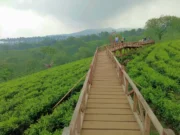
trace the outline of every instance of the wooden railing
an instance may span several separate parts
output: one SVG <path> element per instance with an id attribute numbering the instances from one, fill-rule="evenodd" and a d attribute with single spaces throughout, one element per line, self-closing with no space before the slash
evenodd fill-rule
<path id="1" fill-rule="evenodd" d="M 145 46 L 143 45 L 153 44 L 156 42 L 152 40 L 147 40 L 149 41 L 139 42 L 131 42 L 119 43 L 121 42 L 117 43 L 112 43 L 111 46 L 110 44 L 108 48 L 112 51 L 114 51 L 124 48 L 128 47 L 135 48 Z"/>
<path id="2" fill-rule="evenodd" d="M 152 123 L 160 135 L 175 135 L 173 131 L 170 129 L 164 129 L 159 121 L 141 94 L 136 86 L 125 71 L 123 66 L 121 65 L 113 54 L 107 46 L 106 51 L 108 55 L 112 60 L 115 65 L 117 73 L 120 79 L 120 81 L 126 94 L 132 110 L 140 126 L 141 132 L 142 130 L 143 135 L 150 135 L 151 121 Z M 130 84 L 131 88 L 133 89 L 130 91 L 128 89 Z M 132 95 L 134 96 L 131 96 Z"/>
<path id="3" fill-rule="evenodd" d="M 93 73 L 94 73 L 96 63 L 97 59 L 97 54 L 99 50 L 98 48 L 97 48 L 94 55 L 92 62 L 90 66 L 90 68 L 87 74 L 83 87 L 81 91 L 81 93 L 79 97 L 79 99 L 76 105 L 76 107 L 71 120 L 69 127 L 65 127 L 63 131 L 63 135 L 79 135 L 81 131 L 83 121 L 85 112 L 86 105 L 87 103 L 88 95 L 90 88 L 92 84 Z"/>

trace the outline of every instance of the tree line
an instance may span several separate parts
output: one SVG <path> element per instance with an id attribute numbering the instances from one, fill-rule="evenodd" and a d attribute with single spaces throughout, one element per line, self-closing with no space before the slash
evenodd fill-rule
<path id="1" fill-rule="evenodd" d="M 64 40 L 59 41 L 51 38 L 45 37 L 42 41 L 34 43 L 25 42 L 16 44 L 4 44 L 0 45 L 0 82 L 7 81 L 11 79 L 15 78 L 36 72 L 46 69 L 46 68 L 63 64 L 88 57 L 93 56 L 96 47 L 104 45 L 109 44 L 109 40 L 112 33 L 104 32 L 99 33 L 101 34 L 94 34 L 85 36 L 77 37 L 70 37 Z M 149 37 L 157 42 L 176 39 L 180 38 L 180 18 L 173 16 L 162 16 L 158 18 L 153 18 L 147 21 L 144 28 L 133 29 L 131 30 L 117 33 L 124 37 L 125 37 L 126 41 L 138 41 L 145 37 Z"/>

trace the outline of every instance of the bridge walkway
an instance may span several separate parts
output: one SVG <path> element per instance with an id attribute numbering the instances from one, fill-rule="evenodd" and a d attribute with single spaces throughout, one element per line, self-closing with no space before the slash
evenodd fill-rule
<path id="1" fill-rule="evenodd" d="M 141 133 L 140 128 L 135 118 L 128 102 L 128 100 L 124 92 L 120 83 L 120 79 L 119 79 L 112 61 L 108 56 L 105 51 L 98 53 L 97 58 L 96 66 L 89 95 L 87 102 L 87 104 L 81 132 L 82 135 L 136 135 L 140 135 Z"/>

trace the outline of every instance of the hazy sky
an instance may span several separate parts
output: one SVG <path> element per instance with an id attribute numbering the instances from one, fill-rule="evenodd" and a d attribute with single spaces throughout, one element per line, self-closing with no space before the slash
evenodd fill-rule
<path id="1" fill-rule="evenodd" d="M 0 0 L 0 38 L 11 37 L 16 37 L 23 36 L 21 37 L 32 36 L 39 36 L 55 34 L 69 33 L 78 31 L 89 28 L 103 28 L 107 27 L 120 28 L 133 28 L 144 27 L 146 21 L 153 17 L 158 17 L 161 15 L 175 15 L 180 17 L 180 9 L 179 11 L 180 0 Z"/>

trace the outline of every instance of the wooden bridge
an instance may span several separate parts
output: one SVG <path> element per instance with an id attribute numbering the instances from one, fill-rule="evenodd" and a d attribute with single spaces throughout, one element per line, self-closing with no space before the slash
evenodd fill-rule
<path id="1" fill-rule="evenodd" d="M 122 65 L 118 62 L 116 58 L 112 52 L 126 47 L 141 47 L 145 43 L 124 43 L 123 46 L 120 42 L 120 44 L 112 45 L 110 47 L 98 48 L 95 53 L 91 66 L 87 74 L 80 96 L 77 104 L 69 127 L 64 128 L 63 135 L 142 135 L 149 135 L 152 125 L 153 125 L 160 135 L 174 135 L 173 131 L 169 129 L 164 129 L 137 88 L 133 82 L 125 71 Z"/>

